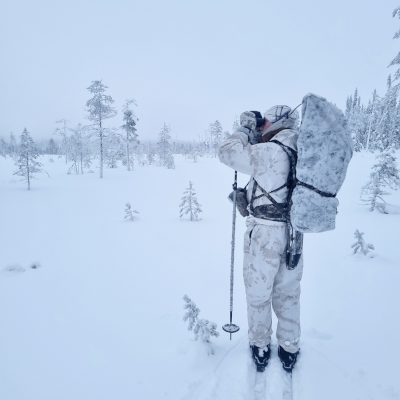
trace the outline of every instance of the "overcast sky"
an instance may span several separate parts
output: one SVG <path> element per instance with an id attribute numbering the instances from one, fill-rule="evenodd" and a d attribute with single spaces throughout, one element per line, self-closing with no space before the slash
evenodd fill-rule
<path id="1" fill-rule="evenodd" d="M 367 101 L 375 88 L 383 95 L 388 74 L 396 69 L 386 67 L 399 51 L 400 41 L 391 39 L 400 24 L 399 19 L 391 18 L 398 1 L 342 0 L 331 1 L 311 0 L 293 1 L 247 0 L 41 0 L 1 0 L 0 27 L 0 134 L 7 139 L 11 130 L 19 136 L 25 126 L 35 139 L 50 138 L 56 126 L 55 121 L 64 117 L 72 127 L 79 123 L 86 123 L 84 107 L 90 96 L 87 88 L 93 80 L 103 80 L 119 111 L 115 118 L 108 120 L 109 125 L 119 127 L 122 123 L 121 106 L 126 98 L 137 99 L 138 132 L 140 140 L 155 139 L 164 122 L 170 124 L 173 139 L 192 139 L 202 135 L 210 123 L 218 119 L 226 130 L 230 130 L 235 115 L 247 110 L 264 110 L 276 104 L 297 105 L 308 91 L 316 93 L 344 108 L 346 97 L 358 87 L 363 101 Z"/>

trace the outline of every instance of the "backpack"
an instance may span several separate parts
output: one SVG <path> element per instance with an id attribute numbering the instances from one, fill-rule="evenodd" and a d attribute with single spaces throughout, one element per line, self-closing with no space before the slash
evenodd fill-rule
<path id="1" fill-rule="evenodd" d="M 336 196 L 345 179 L 348 165 L 352 157 L 353 149 L 351 135 L 347 127 L 343 112 L 324 98 L 310 93 L 305 96 L 302 101 L 302 121 L 297 142 L 298 156 L 296 168 L 296 185 L 291 196 L 290 222 L 295 230 L 304 233 L 315 233 L 329 231 L 335 229 L 335 220 L 339 203 Z"/>

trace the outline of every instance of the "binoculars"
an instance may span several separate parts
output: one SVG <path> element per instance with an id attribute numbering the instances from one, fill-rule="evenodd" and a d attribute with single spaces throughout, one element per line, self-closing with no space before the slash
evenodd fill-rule
<path id="1" fill-rule="evenodd" d="M 265 124 L 265 118 L 263 118 L 261 113 L 258 111 L 250 111 L 255 114 L 256 118 L 256 128 L 258 128 Z"/>

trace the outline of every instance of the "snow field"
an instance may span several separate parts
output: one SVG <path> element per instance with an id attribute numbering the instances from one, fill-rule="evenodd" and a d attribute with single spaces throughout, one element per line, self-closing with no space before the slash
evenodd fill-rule
<path id="1" fill-rule="evenodd" d="M 0 159 L 0 241 L 1 245 L 0 282 L 1 309 L 0 320 L 1 397 L 8 400 L 153 399 L 251 399 L 255 370 L 248 351 L 245 295 L 242 278 L 242 237 L 245 230 L 244 218 L 237 216 L 234 308 L 233 321 L 242 328 L 231 340 L 220 327 L 229 321 L 229 274 L 232 207 L 227 197 L 231 190 L 234 173 L 214 159 L 200 158 L 197 164 L 177 156 L 175 171 L 151 166 L 128 172 L 122 167 L 104 170 L 104 179 L 100 181 L 96 167 L 93 174 L 67 175 L 68 166 L 60 158 L 49 164 L 48 157 L 40 159 L 50 176 L 40 175 L 32 183 L 30 192 L 12 176 L 13 164 L 10 159 Z M 400 353 L 396 343 L 400 334 L 400 323 L 398 319 L 400 264 L 398 257 L 400 215 L 383 215 L 358 205 L 361 186 L 367 179 L 374 160 L 372 155 L 356 153 L 349 167 L 348 176 L 338 196 L 340 202 L 336 231 L 305 235 L 305 265 L 302 286 L 302 329 L 301 354 L 293 376 L 294 399 L 400 399 L 400 386 L 395 365 Z M 183 294 L 188 295 L 201 310 L 199 317 L 216 322 L 221 336 L 212 340 L 215 356 L 211 355 L 207 344 L 194 341 L 183 320 Z M 187 216 L 179 218 L 179 204 L 190 179 L 193 183 L 202 208 L 201 221 L 191 222 Z M 272 359 L 267 369 L 267 399 L 281 398 L 280 367 L 274 337 Z M 351 254 L 355 228 L 365 233 L 364 239 L 375 246 L 372 258 Z M 136 221 L 123 220 L 127 201 L 140 213 Z M 12 264 L 20 264 L 26 272 L 8 272 L 3 269 Z M 394 192 L 386 201 L 400 206 L 400 193 Z M 245 176 L 239 175 L 239 187 L 247 183 Z M 30 264 L 39 261 L 41 268 L 31 269 Z"/>

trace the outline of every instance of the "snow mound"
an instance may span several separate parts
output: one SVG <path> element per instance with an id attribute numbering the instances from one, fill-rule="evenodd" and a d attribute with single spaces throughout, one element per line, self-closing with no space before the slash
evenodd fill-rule
<path id="1" fill-rule="evenodd" d="M 2 272 L 5 274 L 10 275 L 15 275 L 20 273 L 25 272 L 25 270 L 21 265 L 17 264 L 10 264 L 3 268 Z"/>

